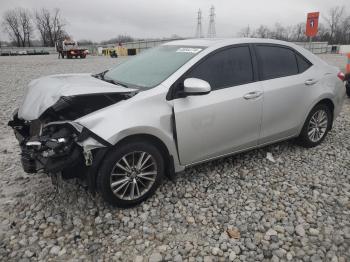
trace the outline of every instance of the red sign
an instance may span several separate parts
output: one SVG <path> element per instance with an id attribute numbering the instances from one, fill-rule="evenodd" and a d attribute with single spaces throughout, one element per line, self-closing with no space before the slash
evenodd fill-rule
<path id="1" fill-rule="evenodd" d="M 305 34 L 310 37 L 312 37 L 316 36 L 317 32 L 318 32 L 318 28 L 319 12 L 311 12 L 313 13 L 308 13 L 307 15 L 306 30 Z"/>

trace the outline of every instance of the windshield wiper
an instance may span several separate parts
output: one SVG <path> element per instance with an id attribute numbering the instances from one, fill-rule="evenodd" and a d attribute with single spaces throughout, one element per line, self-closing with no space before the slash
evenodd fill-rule
<path id="1" fill-rule="evenodd" d="M 105 80 L 104 75 L 110 70 L 106 70 L 102 72 L 91 76 L 93 76 L 93 77 L 103 80 Z"/>
<path id="2" fill-rule="evenodd" d="M 105 70 L 107 71 L 104 71 L 100 73 L 93 75 L 92 76 L 99 79 L 113 84 L 122 86 L 126 88 L 128 88 L 130 87 L 125 84 L 112 79 L 107 79 L 104 77 L 105 75 L 109 70 Z"/>
<path id="3" fill-rule="evenodd" d="M 111 79 L 107 79 L 103 78 L 102 80 L 113 84 L 122 86 L 126 88 L 128 88 L 128 86 L 127 85 Z"/>

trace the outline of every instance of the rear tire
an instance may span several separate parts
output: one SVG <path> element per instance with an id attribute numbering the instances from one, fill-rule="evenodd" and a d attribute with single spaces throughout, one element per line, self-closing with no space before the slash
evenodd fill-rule
<path id="1" fill-rule="evenodd" d="M 320 144 L 325 138 L 332 125 L 333 118 L 331 109 L 325 104 L 318 104 L 312 109 L 307 118 L 305 122 L 301 132 L 297 140 L 298 144 L 306 148 L 314 147 Z"/>
<path id="2" fill-rule="evenodd" d="M 350 98 L 350 79 L 346 85 L 346 93 L 349 98 Z"/>
<path id="3" fill-rule="evenodd" d="M 123 144 L 119 146 L 106 156 L 99 171 L 97 178 L 97 187 L 104 200 L 115 206 L 126 208 L 134 206 L 142 202 L 154 194 L 154 193 L 160 184 L 164 175 L 164 160 L 160 151 L 156 146 L 148 142 L 140 140 L 135 140 L 128 143 Z"/>

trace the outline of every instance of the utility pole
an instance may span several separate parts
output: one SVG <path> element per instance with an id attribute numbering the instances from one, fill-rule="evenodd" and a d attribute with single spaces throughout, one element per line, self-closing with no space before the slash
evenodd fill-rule
<path id="1" fill-rule="evenodd" d="M 202 26 L 202 14 L 201 9 L 198 10 L 197 23 L 196 33 L 195 37 L 197 38 L 201 38 L 203 37 Z"/>
<path id="2" fill-rule="evenodd" d="M 208 32 L 208 38 L 214 38 L 216 37 L 215 20 L 215 9 L 213 5 L 210 9 L 210 15 L 209 19 L 210 17 Z"/>

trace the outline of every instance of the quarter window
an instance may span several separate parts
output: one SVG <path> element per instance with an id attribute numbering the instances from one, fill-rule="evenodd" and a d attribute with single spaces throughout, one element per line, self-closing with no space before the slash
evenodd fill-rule
<path id="1" fill-rule="evenodd" d="M 311 63 L 305 59 L 305 58 L 298 54 L 296 54 L 297 60 L 299 71 L 299 73 L 302 73 L 306 71 L 311 65 Z"/>
<path id="2" fill-rule="evenodd" d="M 256 48 L 258 55 L 259 66 L 262 80 L 264 80 L 282 77 L 298 74 L 298 66 L 295 54 L 291 49 L 282 47 L 272 46 L 257 45 Z"/>
<path id="3" fill-rule="evenodd" d="M 248 83 L 253 81 L 253 70 L 250 51 L 248 46 L 240 46 L 238 47 L 234 47 L 220 51 L 208 56 L 206 59 L 193 69 L 187 74 L 186 73 L 186 78 L 198 78 L 207 81 L 211 86 L 212 90 L 216 90 L 224 88 L 243 84 Z"/>

